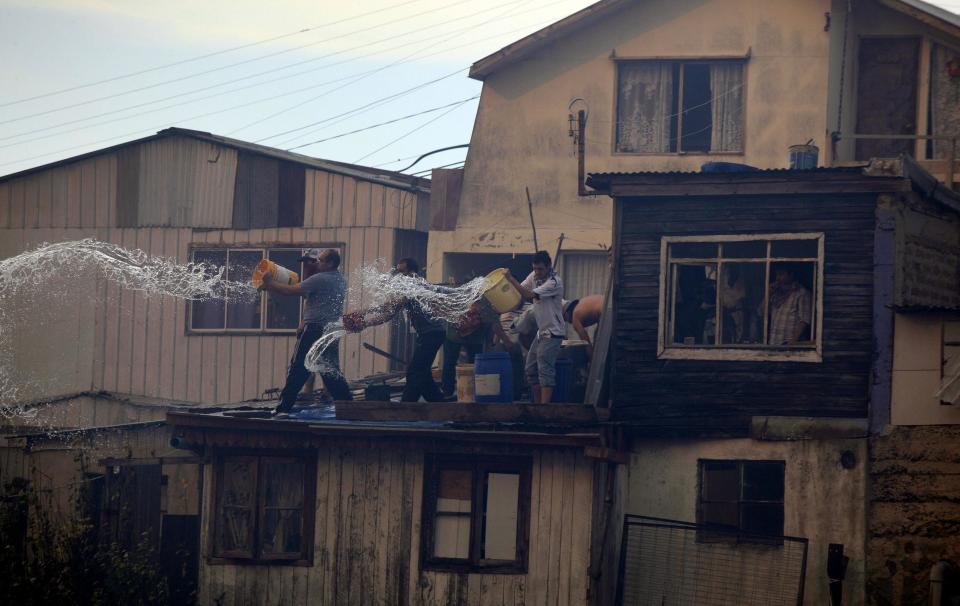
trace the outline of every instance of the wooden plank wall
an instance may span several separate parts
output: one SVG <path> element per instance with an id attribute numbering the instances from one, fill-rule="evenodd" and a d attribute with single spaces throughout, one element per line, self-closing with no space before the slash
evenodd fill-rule
<path id="1" fill-rule="evenodd" d="M 831 416 L 862 417 L 866 415 L 872 350 L 874 196 L 817 197 L 782 196 L 759 199 L 722 199 L 676 198 L 657 200 L 619 200 L 622 210 L 615 303 L 613 396 L 618 415 L 636 419 L 659 420 L 665 426 L 694 422 L 716 430 L 727 425 L 739 427 L 743 419 L 758 415 Z M 823 361 L 819 363 L 657 360 L 657 334 L 661 235 L 778 233 L 789 232 L 825 232 Z"/>
<path id="2" fill-rule="evenodd" d="M 592 504 L 593 466 L 582 454 L 571 450 L 547 449 L 533 453 L 529 570 L 525 575 L 458 574 L 420 571 L 418 561 L 423 472 L 423 450 L 386 445 L 381 441 L 332 446 L 319 452 L 314 564 L 309 567 L 214 565 L 202 560 L 199 603 L 213 603 L 223 596 L 222 602 L 237 606 L 266 604 L 289 605 L 349 604 L 394 606 L 399 604 L 432 605 L 460 604 L 474 606 L 511 604 L 553 606 L 586 604 Z M 208 549 L 210 473 L 206 473 L 202 550 Z"/>

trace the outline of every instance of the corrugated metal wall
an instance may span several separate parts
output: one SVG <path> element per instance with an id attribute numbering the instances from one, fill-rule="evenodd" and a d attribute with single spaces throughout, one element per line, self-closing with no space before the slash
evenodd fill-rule
<path id="1" fill-rule="evenodd" d="M 91 237 L 187 262 L 192 246 L 304 244 L 342 246 L 344 253 L 342 270 L 349 280 L 359 267 L 393 257 L 396 228 L 411 229 L 417 225 L 418 196 L 414 193 L 312 169 L 305 170 L 305 228 L 208 229 L 232 225 L 233 197 L 237 152 L 183 137 L 170 137 L 0 183 L 0 259 L 46 243 Z M 19 399 L 26 400 L 94 389 L 204 403 L 232 402 L 255 397 L 268 388 L 282 386 L 295 337 L 267 335 L 187 335 L 184 302 L 165 298 L 148 298 L 91 276 L 74 276 L 66 266 L 62 275 L 48 276 L 55 284 L 21 306 L 33 310 L 9 337 L 15 344 L 16 371 L 25 379 Z M 363 341 L 388 351 L 391 345 L 389 324 L 346 337 L 341 347 L 343 370 L 351 379 L 390 369 L 387 360 L 361 347 Z M 190 223 L 201 232 L 185 227 L 118 227 L 121 215 L 134 218 L 137 225 Z M 347 304 L 349 311 L 370 303 L 372 293 L 361 292 Z M 139 167 L 137 180 L 119 178 L 118 164 Z M 136 195 L 133 208 L 118 200 L 118 184 Z"/>

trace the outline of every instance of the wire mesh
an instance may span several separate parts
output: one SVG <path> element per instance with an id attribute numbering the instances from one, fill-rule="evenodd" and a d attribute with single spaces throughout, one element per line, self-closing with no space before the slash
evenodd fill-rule
<path id="1" fill-rule="evenodd" d="M 619 605 L 624 606 L 725 606 L 777 605 L 792 606 L 802 604 L 807 548 L 807 540 L 803 538 L 748 535 L 735 530 L 675 521 L 629 515 L 625 517 L 620 566 Z"/>

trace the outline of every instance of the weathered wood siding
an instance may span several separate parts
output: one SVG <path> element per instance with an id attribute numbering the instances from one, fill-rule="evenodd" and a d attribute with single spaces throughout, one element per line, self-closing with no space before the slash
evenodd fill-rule
<path id="1" fill-rule="evenodd" d="M 419 565 L 421 506 L 423 487 L 423 451 L 379 441 L 333 446 L 319 450 L 314 563 L 311 567 L 218 565 L 202 560 L 199 603 L 212 604 L 219 599 L 234 606 L 269 604 L 296 605 L 301 604 L 414 605 L 565 605 L 586 604 L 592 504 L 593 464 L 574 450 L 539 450 L 533 456 L 529 569 L 526 575 L 459 574 L 421 571 Z M 211 475 L 206 473 L 202 550 L 207 554 L 209 537 Z"/>
<path id="2" fill-rule="evenodd" d="M 426 201 L 422 194 L 320 170 L 304 169 L 304 228 L 232 229 L 237 157 L 235 149 L 185 137 L 167 137 L 0 182 L 0 258 L 7 258 L 44 243 L 93 238 L 187 262 L 193 245 L 338 245 L 344 254 L 342 269 L 349 282 L 356 269 L 382 259 L 393 262 L 397 229 L 425 228 Z M 187 335 L 186 303 L 168 298 L 148 298 L 106 282 L 93 274 L 76 275 L 65 273 L 44 278 L 52 285 L 20 298 L 7 310 L 17 318 L 12 333 L 3 337 L 15 343 L 13 366 L 20 383 L 20 401 L 100 389 L 122 393 L 207 403 L 233 402 L 260 396 L 266 388 L 282 386 L 295 339 L 292 335 Z M 346 337 L 341 346 L 343 371 L 352 378 L 389 370 L 389 361 L 361 347 L 364 341 L 389 351 L 391 326 L 384 326 Z M 362 292 L 348 303 L 348 311 L 370 303 L 372 293 Z"/>
<path id="3" fill-rule="evenodd" d="M 621 221 L 615 300 L 613 398 L 619 415 L 669 426 L 699 426 L 706 429 L 745 428 L 744 422 L 752 415 L 842 416 L 861 417 L 866 416 L 872 352 L 873 248 L 875 196 L 787 196 L 756 198 L 682 198 L 618 201 Z M 733 361 L 661 360 L 657 358 L 659 282 L 661 237 L 668 235 L 713 235 L 823 231 L 825 239 L 823 314 L 823 359 L 822 363 Z"/>

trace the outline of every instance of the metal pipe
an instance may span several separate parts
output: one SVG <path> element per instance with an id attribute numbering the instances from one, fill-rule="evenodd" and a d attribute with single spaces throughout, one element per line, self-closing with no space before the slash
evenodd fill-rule
<path id="1" fill-rule="evenodd" d="M 940 560 L 932 566 L 930 573 L 930 602 L 931 606 L 942 606 L 943 602 L 943 586 L 948 573 L 951 568 L 951 564 L 944 560 Z"/>

